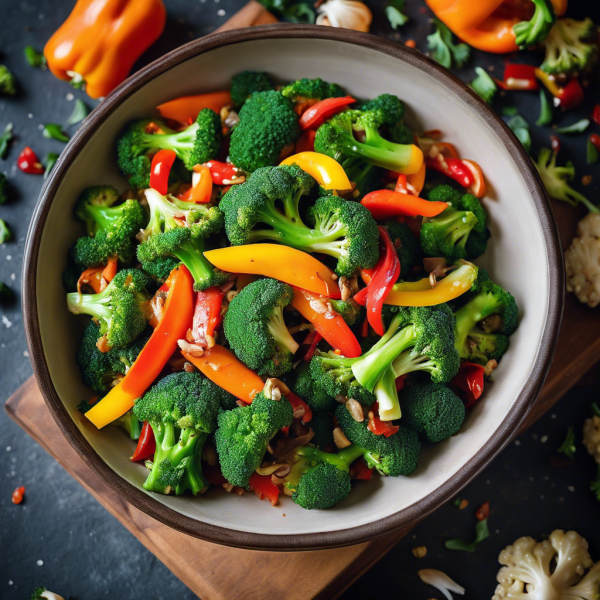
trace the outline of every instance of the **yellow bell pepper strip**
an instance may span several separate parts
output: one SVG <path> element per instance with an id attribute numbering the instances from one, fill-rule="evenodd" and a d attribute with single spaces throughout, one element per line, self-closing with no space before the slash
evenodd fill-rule
<path id="1" fill-rule="evenodd" d="M 255 395 L 264 389 L 264 382 L 259 376 L 247 367 L 230 351 L 219 344 L 216 344 L 206 351 L 202 357 L 196 357 L 182 351 L 182 356 L 195 366 L 209 379 L 217 385 L 247 404 L 251 403 Z"/>
<path id="2" fill-rule="evenodd" d="M 336 350 L 340 351 L 342 355 L 348 358 L 358 358 L 362 353 L 361 347 L 355 335 L 340 315 L 327 306 L 328 299 L 294 287 L 294 295 L 291 305 L 307 320 L 314 325 L 316 331 Z"/>
<path id="3" fill-rule="evenodd" d="M 323 296 L 335 299 L 341 299 L 340 290 L 332 271 L 322 263 L 310 255 L 299 250 L 286 246 L 265 243 L 235 246 L 227 247 L 204 252 L 204 256 L 216 267 L 227 272 L 260 275 L 274 278 L 289 284 Z"/>
<path id="4" fill-rule="evenodd" d="M 160 37 L 166 22 L 166 10 L 162 0 L 77 0 L 71 13 L 46 44 L 44 52 L 48 67 L 55 76 L 66 81 L 85 80 L 87 94 L 93 99 L 105 96 L 126 79 L 135 62 Z"/>
<path id="5" fill-rule="evenodd" d="M 160 116 L 166 119 L 170 119 L 186 125 L 196 120 L 200 111 L 206 108 L 210 109 L 219 114 L 223 107 L 232 105 L 231 95 L 229 91 L 219 91 L 215 92 L 181 97 L 162 104 L 156 107 Z"/>
<path id="6" fill-rule="evenodd" d="M 577 78 L 572 78 L 565 87 L 558 86 L 554 78 L 538 68 L 535 69 L 536 76 L 553 96 L 553 103 L 556 107 L 560 106 L 563 110 L 567 110 L 576 106 L 582 102 L 584 97 L 584 92 Z"/>
<path id="7" fill-rule="evenodd" d="M 97 428 L 101 428 L 120 417 L 133 407 L 134 401 L 144 394 L 162 370 L 171 356 L 177 348 L 178 340 L 184 338 L 192 323 L 194 307 L 193 279 L 187 268 L 180 266 L 170 275 L 171 284 L 165 304 L 163 315 L 148 341 L 123 379 L 99 402 L 84 414 Z"/>
<path id="8" fill-rule="evenodd" d="M 327 155 L 315 152 L 303 152 L 292 155 L 281 162 L 281 165 L 291 165 L 295 164 L 301 169 L 313 177 L 318 182 L 320 186 L 327 190 L 350 190 L 352 186 L 342 166 L 335 160 Z"/>

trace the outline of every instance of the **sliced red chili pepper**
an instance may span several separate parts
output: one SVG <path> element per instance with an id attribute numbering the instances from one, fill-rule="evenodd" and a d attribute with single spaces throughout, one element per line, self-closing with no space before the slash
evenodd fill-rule
<path id="1" fill-rule="evenodd" d="M 451 178 L 465 188 L 470 187 L 474 182 L 474 177 L 472 171 L 465 165 L 461 159 L 453 158 L 444 158 L 439 156 L 435 158 L 426 158 L 425 163 L 427 167 L 442 173 Z"/>
<path id="2" fill-rule="evenodd" d="M 375 402 L 371 407 L 368 413 L 369 421 L 367 427 L 367 429 L 376 435 L 382 435 L 385 437 L 389 437 L 394 434 L 399 430 L 399 426 L 392 425 L 390 421 L 383 421 L 379 418 L 378 411 L 378 402 Z"/>
<path id="3" fill-rule="evenodd" d="M 306 129 L 302 134 L 300 138 L 296 144 L 294 153 L 297 154 L 303 152 L 314 152 L 314 144 L 316 136 L 316 130 L 312 129 Z"/>
<path id="4" fill-rule="evenodd" d="M 329 98 L 321 101 L 308 108 L 302 115 L 299 122 L 302 130 L 312 128 L 316 129 L 328 119 L 345 109 L 348 106 L 357 101 L 353 98 L 349 96 L 337 98 Z"/>
<path id="5" fill-rule="evenodd" d="M 595 104 L 593 108 L 592 117 L 593 122 L 597 123 L 596 124 L 600 125 L 600 104 Z"/>
<path id="6" fill-rule="evenodd" d="M 463 362 L 456 376 L 451 380 L 450 385 L 463 400 L 465 404 L 466 408 L 471 408 L 482 395 L 484 387 L 484 372 L 485 370 L 483 366 L 475 363 Z"/>
<path id="7" fill-rule="evenodd" d="M 490 513 L 490 503 L 491 502 L 487 501 L 481 505 L 476 511 L 476 518 L 478 521 L 482 521 L 488 518 Z"/>
<path id="8" fill-rule="evenodd" d="M 313 416 L 311 408 L 309 407 L 307 403 L 290 390 L 290 391 L 284 394 L 290 403 L 294 411 L 300 408 L 304 408 L 304 414 L 302 420 L 305 424 L 311 421 Z"/>
<path id="9" fill-rule="evenodd" d="M 559 95 L 554 98 L 554 102 L 555 106 L 560 106 L 564 111 L 578 106 L 584 100 L 584 92 L 577 78 L 572 78 L 565 87 L 560 90 Z"/>
<path id="10" fill-rule="evenodd" d="M 405 383 L 406 375 L 402 375 L 395 379 L 396 389 L 398 392 L 405 388 Z"/>
<path id="11" fill-rule="evenodd" d="M 361 327 L 361 336 L 364 338 L 368 336 L 369 328 L 368 318 L 366 316 Z"/>
<path id="12" fill-rule="evenodd" d="M 210 169 L 210 171 L 213 183 L 217 185 L 228 185 L 235 184 L 236 180 L 240 179 L 242 175 L 238 169 L 232 163 L 228 163 L 212 160 L 204 164 Z"/>
<path id="13" fill-rule="evenodd" d="M 168 149 L 162 149 L 154 155 L 151 165 L 150 178 L 150 187 L 154 189 L 159 193 L 163 195 L 166 195 L 168 191 L 168 182 L 172 166 L 176 158 L 176 154 L 175 151 Z"/>
<path id="14" fill-rule="evenodd" d="M 262 476 L 255 472 L 251 476 L 249 481 L 250 485 L 257 495 L 261 500 L 265 498 L 269 500 L 273 506 L 277 505 L 279 502 L 278 497 L 279 499 L 280 490 L 276 485 L 272 483 L 270 476 Z"/>
<path id="15" fill-rule="evenodd" d="M 368 322 L 373 329 L 380 335 L 384 335 L 384 328 L 381 314 L 384 301 L 400 274 L 400 264 L 397 253 L 386 229 L 378 225 L 380 236 L 380 257 L 374 269 L 370 284 L 355 296 L 355 300 L 362 305 L 366 305 Z"/>
<path id="16" fill-rule="evenodd" d="M 361 457 L 355 461 L 351 464 L 349 473 L 351 479 L 356 480 L 363 480 L 367 481 L 371 479 L 373 470 L 373 468 L 369 468 Z"/>
<path id="17" fill-rule="evenodd" d="M 594 133 L 592 134 L 591 134 L 589 139 L 592 144 L 600 151 L 600 136 Z"/>
<path id="18" fill-rule="evenodd" d="M 283 436 L 284 437 L 288 437 L 289 433 L 290 426 L 285 426 L 280 429 L 280 431 Z"/>
<path id="19" fill-rule="evenodd" d="M 218 465 L 212 466 L 202 462 L 202 472 L 204 476 L 209 483 L 213 485 L 220 485 L 227 482 L 225 478 L 222 474 L 220 467 Z"/>
<path id="20" fill-rule="evenodd" d="M 214 338 L 214 334 L 216 329 L 222 321 L 222 315 L 221 313 L 222 303 L 225 293 L 220 287 L 214 286 L 197 293 L 192 328 L 192 338 L 196 344 L 206 347 L 208 344 L 208 337 Z"/>
<path id="21" fill-rule="evenodd" d="M 152 429 L 148 422 L 144 420 L 144 422 L 137 445 L 136 449 L 133 455 L 130 459 L 131 461 L 136 462 L 147 458 L 151 456 L 155 453 L 156 447 L 155 437 Z"/>
<path id="22" fill-rule="evenodd" d="M 26 146 L 19 155 L 17 159 L 17 165 L 20 170 L 28 174 L 43 174 L 45 170 L 37 156 L 30 147 Z"/>
<path id="23" fill-rule="evenodd" d="M 534 90 L 538 89 L 538 84 L 536 78 L 535 67 L 533 66 L 521 64 L 507 64 L 504 73 L 503 89 L 514 90 Z"/>
<path id="24" fill-rule="evenodd" d="M 319 342 L 323 339 L 322 335 L 315 331 L 315 335 L 313 340 L 304 358 L 305 361 L 310 361 L 314 355 L 317 346 Z"/>
<path id="25" fill-rule="evenodd" d="M 13 504 L 20 504 L 23 500 L 25 492 L 25 488 L 24 486 L 20 486 L 13 491 L 12 496 L 12 500 Z"/>
<path id="26" fill-rule="evenodd" d="M 561 147 L 560 139 L 556 136 L 552 135 L 550 136 L 551 146 L 551 147 L 554 152 L 559 152 Z"/>

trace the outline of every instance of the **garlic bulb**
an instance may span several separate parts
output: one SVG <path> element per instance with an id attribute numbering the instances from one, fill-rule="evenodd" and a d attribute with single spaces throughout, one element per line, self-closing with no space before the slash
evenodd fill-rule
<path id="1" fill-rule="evenodd" d="M 364 3 L 356 0 L 328 0 L 317 8 L 319 15 L 316 20 L 316 24 L 356 30 L 357 31 L 368 32 L 373 18 L 371 11 Z"/>

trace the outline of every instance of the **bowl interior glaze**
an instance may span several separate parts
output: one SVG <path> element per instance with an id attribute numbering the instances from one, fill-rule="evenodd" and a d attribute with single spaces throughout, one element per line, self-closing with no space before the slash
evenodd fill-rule
<path id="1" fill-rule="evenodd" d="M 25 269 L 26 288 L 25 307 L 28 338 L 35 371 L 47 401 L 62 430 L 83 457 L 133 504 L 173 527 L 214 542 L 257 548 L 301 549 L 325 547 L 359 542 L 406 525 L 429 513 L 474 477 L 510 439 L 541 386 L 556 339 L 562 304 L 562 265 L 559 244 L 546 199 L 529 159 L 511 133 L 476 96 L 446 72 L 420 54 L 387 41 L 353 32 L 301 26 L 268 26 L 220 34 L 188 44 L 135 75 L 99 106 L 68 145 L 44 190 L 30 231 Z M 153 496 L 142 489 L 146 469 L 129 461 L 133 446 L 120 429 L 110 426 L 100 433 L 77 412 L 76 405 L 89 394 L 80 381 L 74 357 L 82 320 L 67 313 L 61 279 L 68 249 L 82 230 L 71 215 L 77 195 L 87 186 L 109 182 L 121 190 L 127 186 L 115 162 L 115 141 L 123 126 L 131 119 L 152 114 L 156 105 L 178 96 L 228 88 L 231 76 L 246 69 L 267 71 L 282 81 L 303 77 L 318 77 L 339 83 L 358 98 L 369 98 L 384 92 L 396 94 L 406 102 L 408 124 L 418 130 L 441 129 L 465 157 L 479 161 L 491 190 L 484 201 L 491 223 L 492 238 L 487 254 L 477 263 L 488 268 L 493 278 L 513 293 L 520 307 L 520 324 L 485 396 L 469 416 L 461 432 L 448 441 L 423 449 L 417 472 L 409 478 L 375 478 L 370 484 L 358 483 L 347 499 L 331 510 L 306 512 L 287 499 L 276 509 L 249 493 L 243 496 L 215 492 L 201 498 Z"/>

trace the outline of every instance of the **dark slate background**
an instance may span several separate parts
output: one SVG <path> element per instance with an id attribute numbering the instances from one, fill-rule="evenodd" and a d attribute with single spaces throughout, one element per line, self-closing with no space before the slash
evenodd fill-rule
<path id="1" fill-rule="evenodd" d="M 371 597 L 375 594 L 413 600 L 443 597 L 440 593 L 420 582 L 415 572 L 421 568 L 440 568 L 467 588 L 466 598 L 480 600 L 493 595 L 499 550 L 522 535 L 544 536 L 556 528 L 573 528 L 589 539 L 592 556 L 600 561 L 599 505 L 588 488 L 596 467 L 580 443 L 573 465 L 559 470 L 549 463 L 562 441 L 568 424 L 576 426 L 578 437 L 590 403 L 599 399 L 600 384 L 574 388 L 552 411 L 506 449 L 497 460 L 460 495 L 471 503 L 463 512 L 450 503 L 418 527 L 341 597 L 345 600 Z M 126 599 L 193 598 L 193 594 L 72 479 L 48 455 L 2 412 L 0 423 L 0 597 L 7 600 L 28 598 L 34 586 L 43 585 L 74 600 L 93 600 L 111 596 Z M 19 79 L 19 96 L 0 100 L 0 128 L 13 121 L 17 140 L 6 161 L 0 161 L 0 169 L 11 181 L 11 200 L 0 212 L 13 231 L 13 241 L 0 246 L 0 277 L 19 294 L 23 251 L 28 224 L 42 185 L 42 177 L 22 174 L 15 165 L 19 149 L 28 144 L 43 158 L 47 152 L 61 152 L 63 144 L 41 137 L 42 123 L 67 121 L 73 107 L 72 96 L 80 97 L 92 108 L 96 103 L 46 72 L 29 68 L 23 56 L 23 47 L 30 43 L 39 49 L 70 12 L 73 2 L 52 0 L 3 1 L 0 25 L 0 61 L 9 67 Z M 211 32 L 245 4 L 244 0 L 168 0 L 168 25 L 162 37 L 140 60 L 139 67 L 189 40 Z M 4 401 L 31 374 L 19 302 L 0 308 L 0 400 Z M 376 17 L 372 32 L 400 42 L 413 38 L 421 50 L 426 51 L 426 36 L 432 31 L 431 14 L 421 1 L 408 2 L 411 21 L 399 32 L 393 32 L 382 14 L 386 3 L 373 0 L 369 3 Z M 572 158 L 578 168 L 576 185 L 594 201 L 598 200 L 600 166 L 585 166 L 585 142 L 588 134 L 561 138 L 563 159 Z M 453 537 L 472 538 L 477 506 L 488 499 L 491 503 L 490 536 L 473 554 L 444 550 L 443 541 Z M 520 92 L 498 98 L 495 107 L 516 106 L 532 125 L 538 116 L 538 93 Z M 493 67 L 493 74 L 501 78 L 505 58 L 475 52 L 468 66 L 456 73 L 467 82 L 474 77 L 473 66 Z M 557 115 L 556 122 L 561 126 L 591 115 L 592 104 L 600 99 L 597 88 L 589 91 L 585 104 L 570 113 Z M 572 0 L 568 15 L 579 19 L 589 15 L 600 23 L 600 7 L 589 2 Z M 548 144 L 552 129 L 531 126 L 535 149 Z M 27 500 L 17 507 L 11 503 L 12 489 L 24 484 Z M 429 551 L 425 559 L 414 559 L 411 549 L 424 544 Z M 534 53 L 520 53 L 518 62 L 541 62 Z M 593 174 L 593 183 L 584 189 L 579 186 L 581 175 Z"/>

